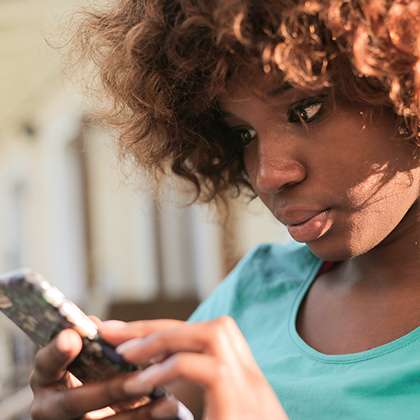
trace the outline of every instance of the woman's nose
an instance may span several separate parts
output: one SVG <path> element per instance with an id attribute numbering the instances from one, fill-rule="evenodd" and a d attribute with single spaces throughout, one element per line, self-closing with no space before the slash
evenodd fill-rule
<path id="1" fill-rule="evenodd" d="M 275 193 L 289 186 L 300 183 L 302 181 L 306 178 L 306 172 L 305 168 L 301 163 L 294 159 L 280 156 L 264 152 L 259 154 L 258 161 L 258 166 L 256 176 L 256 186 L 257 192 L 266 194 Z"/>

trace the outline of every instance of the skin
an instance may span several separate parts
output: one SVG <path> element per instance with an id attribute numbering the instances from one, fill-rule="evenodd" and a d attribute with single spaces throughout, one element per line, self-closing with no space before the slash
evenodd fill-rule
<path id="1" fill-rule="evenodd" d="M 222 108 L 227 114 L 226 123 L 241 134 L 247 133 L 253 139 L 243 149 L 245 166 L 252 186 L 259 197 L 275 216 L 281 220 L 282 212 L 288 206 L 307 206 L 318 209 L 330 208 L 329 221 L 330 229 L 318 238 L 307 243 L 312 252 L 324 260 L 337 262 L 334 269 L 318 278 L 309 291 L 299 313 L 298 330 L 305 341 L 319 351 L 329 354 L 349 353 L 366 350 L 400 337 L 418 326 L 420 289 L 418 281 L 420 273 L 420 215 L 419 206 L 420 184 L 420 168 L 417 156 L 418 148 L 409 142 L 390 138 L 395 131 L 393 115 L 390 110 L 374 109 L 372 121 L 366 122 L 370 109 L 365 105 L 350 103 L 337 95 L 335 103 L 326 97 L 319 118 L 305 124 L 288 122 L 288 112 L 295 102 L 329 92 L 313 92 L 291 89 L 280 95 L 271 95 L 272 87 L 268 81 L 260 78 L 260 84 L 236 83 L 221 101 Z"/>
<path id="2" fill-rule="evenodd" d="M 369 107 L 336 98 L 336 106 L 325 96 L 320 118 L 307 123 L 289 121 L 290 108 L 315 93 L 292 89 L 274 96 L 272 83 L 260 76 L 249 83 L 235 82 L 220 102 L 228 125 L 239 140 L 244 136 L 251 140 L 243 150 L 245 164 L 251 185 L 264 203 L 281 222 L 286 206 L 309 206 L 319 209 L 329 208 L 328 221 L 330 228 L 322 235 L 306 244 L 322 259 L 337 262 L 333 269 L 317 278 L 300 308 L 297 327 L 300 335 L 309 345 L 327 354 L 339 354 L 365 350 L 396 338 L 417 327 L 420 315 L 418 278 L 420 273 L 419 260 L 420 217 L 419 213 L 420 169 L 413 144 L 389 139 L 394 130 L 392 112 L 385 110 L 375 112 L 372 122 L 367 122 Z M 230 317 L 192 325 L 172 320 L 142 321 L 131 323 L 98 323 L 101 335 L 116 345 L 124 343 L 120 350 L 127 359 L 135 363 L 153 360 L 158 363 L 128 386 L 130 375 L 97 384 L 78 386 L 65 369 L 80 351 L 80 340 L 74 331 L 65 331 L 37 354 L 31 385 L 34 392 L 33 419 L 38 420 L 76 418 L 150 419 L 175 416 L 174 400 L 166 399 L 144 408 L 130 410 L 129 402 L 148 393 L 153 386 L 164 385 L 174 391 L 175 396 L 189 405 L 188 393 L 202 394 L 205 404 L 204 418 L 211 420 L 222 420 L 236 418 L 287 419 L 286 415 L 268 383 L 259 369 L 239 329 Z"/>
<path id="3" fill-rule="evenodd" d="M 144 407 L 135 408 L 136 399 L 151 392 L 154 387 L 170 385 L 177 381 L 185 382 L 180 386 L 166 389 L 185 394 L 192 389 L 191 384 L 200 385 L 205 399 L 204 419 L 213 420 L 229 420 L 235 418 L 250 420 L 260 417 L 278 420 L 288 420 L 275 394 L 259 369 L 243 336 L 232 318 L 226 316 L 215 320 L 191 325 L 185 322 L 173 320 L 140 321 L 129 323 L 120 322 L 98 323 L 100 334 L 114 345 L 124 344 L 119 350 L 131 363 L 142 364 L 153 360 L 155 364 L 138 374 L 121 375 L 104 382 L 82 385 L 65 369 L 81 350 L 81 341 L 76 332 L 69 330 L 64 331 L 48 345 L 37 353 L 30 383 L 34 394 L 34 400 L 31 413 L 34 420 L 71 419 L 77 418 L 90 419 L 111 419 L 116 420 L 174 418 L 177 414 L 177 401 L 173 396 L 164 398 Z"/>

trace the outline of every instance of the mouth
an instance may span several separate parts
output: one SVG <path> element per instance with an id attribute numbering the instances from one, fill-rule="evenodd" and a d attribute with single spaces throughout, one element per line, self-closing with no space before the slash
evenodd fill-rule
<path id="1" fill-rule="evenodd" d="M 304 220 L 298 223 L 292 223 L 286 224 L 289 233 L 293 239 L 299 242 L 309 242 L 318 239 L 326 233 L 332 226 L 331 209 L 326 209 L 308 217 Z"/>

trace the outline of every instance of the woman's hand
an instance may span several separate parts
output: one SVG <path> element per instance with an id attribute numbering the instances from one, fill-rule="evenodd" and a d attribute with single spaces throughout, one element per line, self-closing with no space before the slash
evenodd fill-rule
<path id="1" fill-rule="evenodd" d="M 69 329 L 62 332 L 46 346 L 37 352 L 35 359 L 35 365 L 30 379 L 30 383 L 34 396 L 31 412 L 32 419 L 36 420 L 97 419 L 127 420 L 132 419 L 153 419 L 158 417 L 151 414 L 154 409 L 163 412 L 172 410 L 178 404 L 174 398 L 164 398 L 140 408 L 136 408 L 140 395 L 132 392 L 127 394 L 124 388 L 125 380 L 133 374 L 120 375 L 107 381 L 83 385 L 70 373 L 66 370 L 68 366 L 78 355 L 82 346 L 81 337 L 74 331 Z"/>
<path id="2" fill-rule="evenodd" d="M 181 380 L 200 385 L 205 391 L 205 419 L 210 420 L 256 419 L 279 420 L 286 420 L 287 416 L 273 391 L 258 367 L 242 334 L 232 318 L 225 316 L 215 320 L 194 324 L 189 324 L 181 321 L 165 320 L 140 321 L 129 323 L 114 321 L 104 322 L 100 328 L 101 336 L 116 345 L 121 344 L 117 350 L 131 363 L 142 364 L 151 361 L 157 363 L 132 376 L 123 386 L 126 393 L 133 395 L 148 394 L 155 386 L 164 386 L 176 380 Z"/>

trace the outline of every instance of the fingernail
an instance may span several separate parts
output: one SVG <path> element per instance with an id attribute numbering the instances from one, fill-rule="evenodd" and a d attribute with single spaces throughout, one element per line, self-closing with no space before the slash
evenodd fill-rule
<path id="1" fill-rule="evenodd" d="M 141 346 L 145 339 L 141 338 L 136 338 L 127 341 L 119 345 L 116 349 L 117 353 L 123 354 L 130 351 L 133 349 L 139 350 L 137 349 L 141 348 Z"/>
<path id="2" fill-rule="evenodd" d="M 80 344 L 81 339 L 78 337 L 77 332 L 69 330 L 65 330 L 60 333 L 57 337 L 56 345 L 58 350 L 63 353 L 67 353 L 71 352 L 75 348 L 81 345 Z"/>
<path id="3" fill-rule="evenodd" d="M 153 391 L 153 386 L 148 381 L 155 371 L 154 366 L 151 367 L 135 375 L 126 381 L 123 386 L 123 390 L 129 395 L 149 394 Z"/>
<path id="4" fill-rule="evenodd" d="M 122 321 L 116 320 L 106 320 L 108 321 L 103 321 L 100 326 L 100 329 L 106 328 L 107 329 L 120 329 L 126 326 L 126 323 Z"/>

